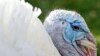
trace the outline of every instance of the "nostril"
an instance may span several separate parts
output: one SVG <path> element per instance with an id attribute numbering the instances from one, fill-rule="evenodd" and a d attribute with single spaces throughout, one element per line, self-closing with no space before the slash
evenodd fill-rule
<path id="1" fill-rule="evenodd" d="M 77 40 L 76 42 L 79 46 L 80 44 L 80 40 Z"/>

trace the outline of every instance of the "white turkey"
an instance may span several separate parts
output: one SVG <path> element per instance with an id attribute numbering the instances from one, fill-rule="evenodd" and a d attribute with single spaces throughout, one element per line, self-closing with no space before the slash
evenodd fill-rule
<path id="1" fill-rule="evenodd" d="M 28 3 L 23 0 L 0 0 L 0 56 L 60 56 L 59 53 L 55 47 L 46 31 L 43 26 L 41 22 L 38 18 L 38 17 L 41 13 L 41 10 L 38 8 L 34 8 Z"/>

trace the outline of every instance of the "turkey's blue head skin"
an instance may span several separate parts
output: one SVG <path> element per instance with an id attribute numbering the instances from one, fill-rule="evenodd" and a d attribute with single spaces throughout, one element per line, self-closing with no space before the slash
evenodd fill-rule
<path id="1" fill-rule="evenodd" d="M 74 11 L 70 11 L 62 10 L 58 9 L 60 10 L 56 10 L 52 11 L 46 19 L 44 23 L 44 25 L 46 29 L 48 32 L 48 33 L 52 33 L 57 32 L 55 33 L 60 32 L 63 36 L 64 40 L 69 44 L 74 46 L 74 47 L 77 51 L 78 52 L 83 54 L 81 55 L 85 55 L 83 51 L 80 51 L 83 49 L 80 49 L 77 43 L 79 40 L 86 39 L 90 39 L 90 41 L 94 43 L 95 41 L 94 42 L 93 37 L 86 37 L 86 35 L 89 35 L 90 31 L 88 28 L 88 27 L 83 18 L 83 17 Z"/>

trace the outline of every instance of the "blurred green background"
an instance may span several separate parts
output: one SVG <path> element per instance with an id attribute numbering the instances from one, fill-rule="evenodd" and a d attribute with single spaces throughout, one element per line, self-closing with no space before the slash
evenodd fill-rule
<path id="1" fill-rule="evenodd" d="M 32 4 L 34 8 L 34 6 L 41 8 L 42 12 L 42 13 L 40 17 L 41 21 L 43 22 L 45 18 L 49 13 L 51 11 L 55 9 L 59 9 L 60 8 L 61 9 L 72 10 L 76 11 L 82 15 L 86 21 L 90 29 L 96 38 L 97 42 L 98 53 L 97 56 L 100 56 L 100 0 L 25 0 L 28 2 Z"/>

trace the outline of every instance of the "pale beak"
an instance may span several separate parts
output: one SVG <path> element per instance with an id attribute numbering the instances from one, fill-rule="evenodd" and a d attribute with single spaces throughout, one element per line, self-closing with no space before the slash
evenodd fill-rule
<path id="1" fill-rule="evenodd" d="M 86 40 L 81 40 L 80 43 L 81 45 L 88 48 L 92 50 L 96 50 L 96 45 L 91 42 L 90 41 L 85 39 Z"/>
<path id="2" fill-rule="evenodd" d="M 95 38 L 93 36 L 90 32 L 86 34 L 83 39 L 82 39 L 78 41 L 77 40 L 77 44 L 79 44 L 79 46 L 85 55 L 86 56 L 96 56 L 96 51 L 97 51 Z M 83 54 L 83 56 L 84 56 L 84 55 Z"/>
<path id="3" fill-rule="evenodd" d="M 85 37 L 87 39 L 80 40 L 80 44 L 83 46 L 92 50 L 96 50 L 97 49 L 96 46 L 94 37 L 90 34 L 92 33 L 88 33 Z"/>

